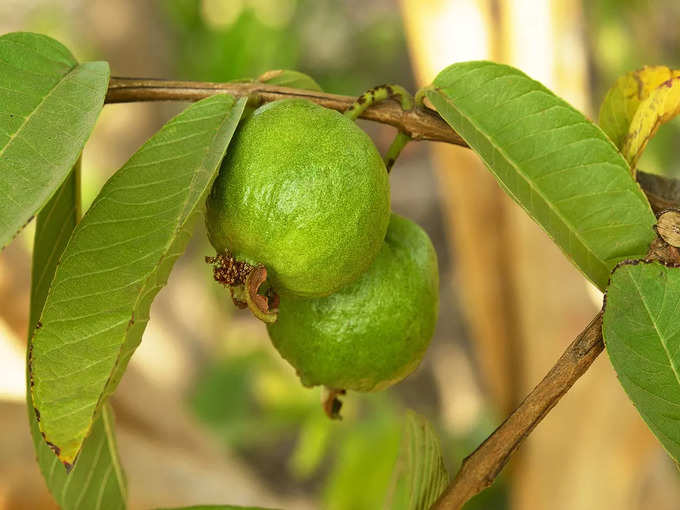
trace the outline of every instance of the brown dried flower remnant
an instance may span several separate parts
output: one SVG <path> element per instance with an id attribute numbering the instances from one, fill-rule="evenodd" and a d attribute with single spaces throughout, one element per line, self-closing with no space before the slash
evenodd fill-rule
<path id="1" fill-rule="evenodd" d="M 218 254 L 214 257 L 206 256 L 205 259 L 206 263 L 213 265 L 213 274 L 215 281 L 226 286 L 230 286 L 244 284 L 248 275 L 255 267 L 246 262 L 237 260 L 228 252 L 223 254 Z"/>
<path id="2" fill-rule="evenodd" d="M 213 276 L 215 281 L 229 288 L 233 303 L 239 308 L 243 309 L 247 307 L 247 303 L 243 294 L 243 286 L 249 274 L 253 271 L 254 267 L 246 262 L 237 260 L 229 253 L 223 253 L 212 257 L 207 255 L 205 258 L 206 263 L 213 265 Z"/>

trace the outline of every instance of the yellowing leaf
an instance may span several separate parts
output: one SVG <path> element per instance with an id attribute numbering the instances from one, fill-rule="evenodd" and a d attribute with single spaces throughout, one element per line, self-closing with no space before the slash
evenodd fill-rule
<path id="1" fill-rule="evenodd" d="M 600 126 L 620 150 L 623 146 L 634 116 L 641 102 L 648 98 L 651 92 L 665 82 L 680 75 L 680 71 L 674 70 L 664 66 L 648 66 L 621 76 L 607 93 L 600 108 L 599 119 Z"/>
<path id="2" fill-rule="evenodd" d="M 659 127 L 680 113 L 680 73 L 672 78 L 666 81 L 650 92 L 647 98 L 640 102 L 628 130 L 622 150 L 624 156 L 629 162 L 633 171 L 639 158 L 644 150 L 648 142 L 655 134 Z"/>

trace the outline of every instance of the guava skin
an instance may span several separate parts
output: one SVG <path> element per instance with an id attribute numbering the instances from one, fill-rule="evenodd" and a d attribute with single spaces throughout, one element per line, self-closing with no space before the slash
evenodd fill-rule
<path id="1" fill-rule="evenodd" d="M 234 258 L 267 268 L 268 280 L 277 293 L 309 297 L 328 295 L 356 279 L 368 268 L 380 249 L 386 232 L 390 214 L 389 181 L 385 166 L 371 139 L 354 123 L 337 112 L 299 98 L 269 103 L 257 109 L 241 124 L 230 146 L 206 203 L 206 224 L 210 241 L 219 253 L 230 252 Z"/>
<path id="2" fill-rule="evenodd" d="M 281 298 L 277 322 L 267 325 L 269 335 L 278 352 L 294 367 L 305 386 L 324 385 L 328 387 L 367 392 L 381 390 L 403 379 L 418 366 L 432 337 L 438 313 L 438 270 L 436 254 L 427 234 L 413 222 L 393 214 L 383 247 L 371 266 L 358 280 L 330 296 L 313 299 L 285 296 Z"/>

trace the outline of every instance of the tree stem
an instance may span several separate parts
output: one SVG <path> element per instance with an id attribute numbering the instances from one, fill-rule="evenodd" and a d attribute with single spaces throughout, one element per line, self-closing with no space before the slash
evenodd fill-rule
<path id="1" fill-rule="evenodd" d="M 355 97 L 324 93 L 313 91 L 268 85 L 253 82 L 243 83 L 222 83 L 129 78 L 112 77 L 110 81 L 106 102 L 111 103 L 146 101 L 194 101 L 217 94 L 226 93 L 239 97 L 256 95 L 263 103 L 286 98 L 304 98 L 326 107 L 342 112 L 346 111 L 355 101 Z M 413 140 L 422 140 L 439 141 L 463 146 L 467 146 L 460 136 L 451 129 L 435 111 L 421 107 L 407 112 L 403 111 L 400 104 L 391 101 L 376 104 L 362 113 L 361 118 L 391 125 L 404 132 Z"/>
<path id="2" fill-rule="evenodd" d="M 514 412 L 469 456 L 464 460 L 458 473 L 432 508 L 438 510 L 456 510 L 462 507 L 465 502 L 486 488 L 492 483 L 522 442 L 588 368 L 604 348 L 601 329 L 603 312 L 599 312 L 582 332 L 569 346 L 545 377 L 520 404 Z"/>

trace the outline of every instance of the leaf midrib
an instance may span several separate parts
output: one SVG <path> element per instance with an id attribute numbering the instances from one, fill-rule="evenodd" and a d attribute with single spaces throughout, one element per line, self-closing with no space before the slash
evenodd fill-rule
<path id="1" fill-rule="evenodd" d="M 596 254 L 582 239 L 579 231 L 575 229 L 571 223 L 565 219 L 558 209 L 555 209 L 551 202 L 546 198 L 539 188 L 536 188 L 533 181 L 526 176 L 512 159 L 506 154 L 504 150 L 494 143 L 493 139 L 483 130 L 468 116 L 458 108 L 449 100 L 447 96 L 437 90 L 436 93 L 450 106 L 470 123 L 476 131 L 486 139 L 488 143 L 492 145 L 515 170 L 538 196 L 540 196 L 549 209 L 553 211 L 557 217 L 564 225 L 568 227 L 573 236 L 577 238 L 591 258 L 599 262 L 603 271 L 607 273 L 608 269 L 604 261 L 599 258 Z M 484 154 L 478 153 L 487 165 L 491 167 Z M 519 205 L 526 209 L 526 205 L 517 196 Z M 548 233 L 552 238 L 552 233 Z M 513 196 L 516 193 L 512 192 Z M 504 186 L 509 189 L 507 185 Z"/>
<path id="2" fill-rule="evenodd" d="M 5 146 L 0 149 L 0 157 L 2 157 L 4 153 L 10 145 L 12 145 L 18 136 L 35 114 L 45 102 L 60 86 L 80 65 L 76 64 L 56 82 L 50 90 L 25 118 L 24 120 L 18 128 L 10 137 Z"/>
<path id="3" fill-rule="evenodd" d="M 638 293 L 646 311 L 651 324 L 652 324 L 661 344 L 668 359 L 670 367 L 675 377 L 678 387 L 680 387 L 680 374 L 676 365 L 664 340 L 664 337 L 659 330 L 643 293 L 636 279 L 629 273 L 629 276 Z M 664 302 L 666 298 L 666 293 L 667 285 L 664 285 L 664 292 L 662 302 Z"/>

